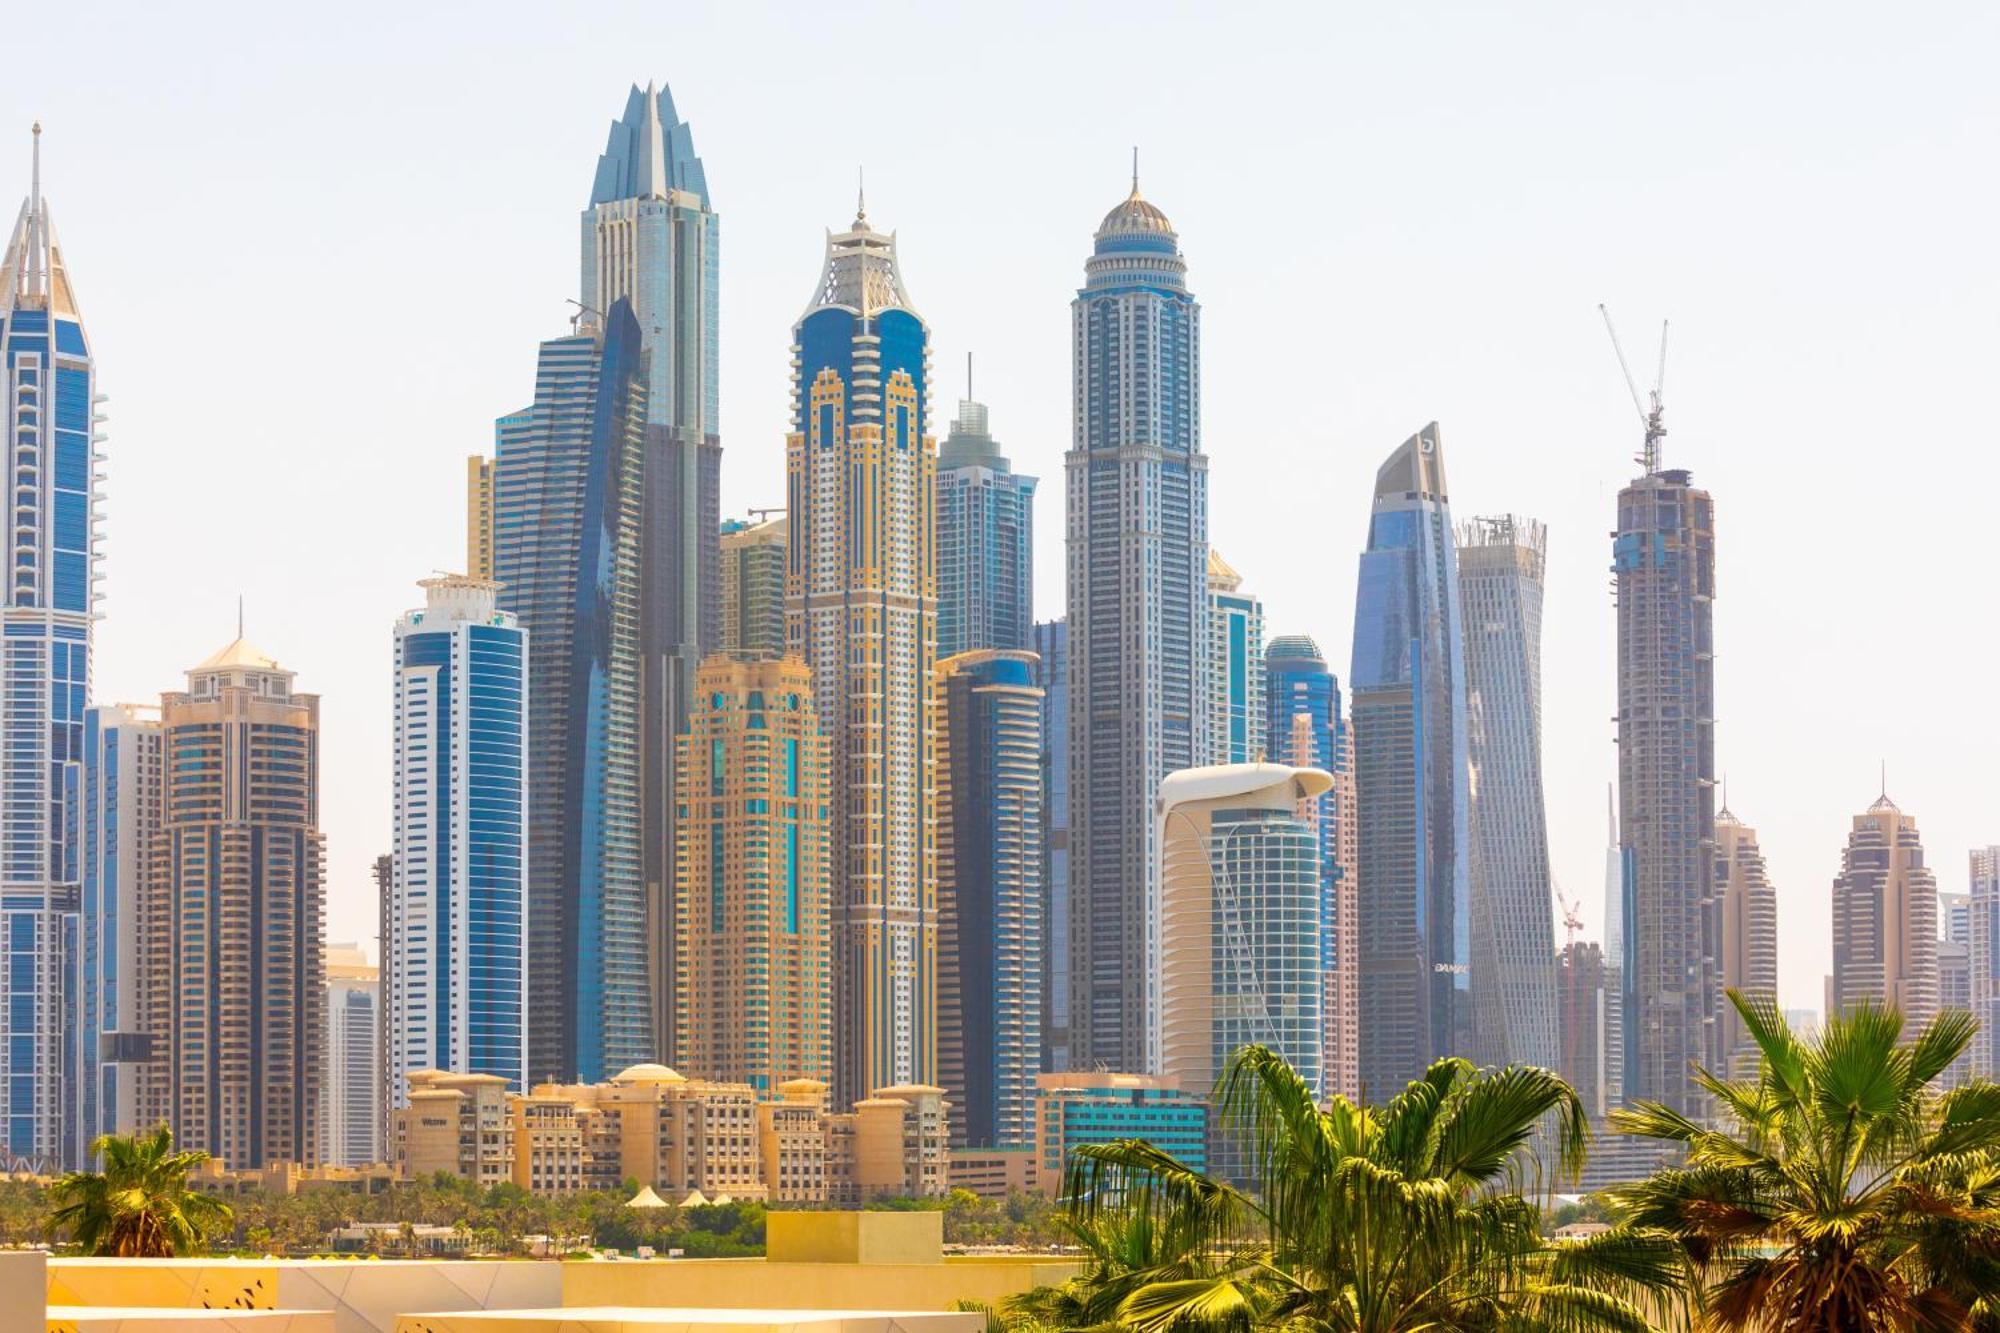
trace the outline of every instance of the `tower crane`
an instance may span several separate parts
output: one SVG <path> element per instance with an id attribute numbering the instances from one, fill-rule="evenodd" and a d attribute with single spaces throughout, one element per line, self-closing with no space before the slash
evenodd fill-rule
<path id="1" fill-rule="evenodd" d="M 1656 382 L 1649 395 L 1650 406 L 1642 402 L 1625 357 L 1608 309 L 1604 303 L 1599 303 L 1598 308 L 1605 324 L 1631 397 L 1644 429 L 1642 453 L 1633 460 L 1640 464 L 1648 475 L 1659 471 L 1661 458 L 1660 443 L 1668 432 L 1663 423 L 1663 394 L 1667 344 L 1668 323 L 1663 319 Z"/>

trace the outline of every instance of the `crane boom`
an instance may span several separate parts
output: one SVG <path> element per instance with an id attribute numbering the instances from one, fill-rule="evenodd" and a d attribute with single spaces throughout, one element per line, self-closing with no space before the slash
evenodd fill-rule
<path id="1" fill-rule="evenodd" d="M 1650 392 L 1650 406 L 1642 403 L 1606 305 L 1600 302 L 1598 307 L 1610 336 L 1616 356 L 1644 430 L 1642 452 L 1635 459 L 1648 475 L 1659 471 L 1661 454 L 1660 444 L 1667 432 L 1663 422 L 1663 393 L 1667 343 L 1667 322 L 1663 319 L 1660 353 L 1655 387 Z"/>

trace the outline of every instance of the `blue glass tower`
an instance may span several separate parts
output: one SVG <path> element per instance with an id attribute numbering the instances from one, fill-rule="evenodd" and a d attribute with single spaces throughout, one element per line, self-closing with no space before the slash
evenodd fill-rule
<path id="1" fill-rule="evenodd" d="M 514 616 L 496 610 L 495 585 L 486 580 L 451 576 L 423 580 L 428 604 L 401 617 L 395 632 L 395 819 L 390 922 L 382 947 L 390 957 L 388 1096 L 403 1105 L 409 1072 L 429 1069 L 500 1076 L 518 1091 L 527 1091 L 526 1037 L 527 637 Z"/>
<path id="2" fill-rule="evenodd" d="M 1314 640 L 1306 636 L 1280 636 L 1270 641 L 1264 657 L 1266 728 L 1270 756 L 1277 762 L 1344 775 L 1348 761 L 1348 738 L 1339 685 Z M 1348 940 L 1351 955 L 1356 923 L 1339 921 L 1339 903 L 1353 900 L 1343 881 L 1345 870 L 1337 853 L 1342 830 L 1334 791 L 1316 796 L 1317 816 L 1315 824 L 1321 873 L 1320 945 L 1322 972 L 1327 981 L 1321 1009 L 1330 1021 L 1324 1066 L 1330 1079 L 1336 1071 L 1339 1033 L 1333 1031 L 1338 1008 L 1336 978 L 1344 970 L 1351 974 L 1359 959 L 1342 956 L 1341 941 Z"/>
<path id="3" fill-rule="evenodd" d="M 0 618 L 4 639 L 4 751 L 0 751 L 0 995 L 0 1066 L 5 1158 L 37 1170 L 79 1163 L 72 1111 L 82 1073 L 81 1035 L 69 1009 L 79 989 L 83 731 L 96 601 L 98 465 L 95 367 L 71 282 L 41 191 L 38 124 L 31 186 L 0 261 L 0 418 L 5 418 L 7 469 L 12 478 L 11 536 Z"/>
<path id="4" fill-rule="evenodd" d="M 689 125 L 679 118 L 667 87 L 631 88 L 622 117 L 611 126 L 581 218 L 581 304 L 605 312 L 620 298 L 630 302 L 645 359 L 645 426 L 640 488 L 638 635 L 641 670 L 640 726 L 642 871 L 646 897 L 650 1023 L 660 1046 L 646 1058 L 678 1059 L 672 1048 L 674 1003 L 673 876 L 675 838 L 674 737 L 686 729 L 692 681 L 703 657 L 718 648 L 720 623 L 719 500 L 719 224 Z"/>
<path id="5" fill-rule="evenodd" d="M 979 650 L 939 661 L 938 849 L 940 920 L 940 1079 L 954 1107 L 950 1133 L 955 1146 L 1027 1146 L 1033 1141 L 1035 1080 L 1041 1065 L 1043 949 L 1042 700 L 1033 653 L 1013 650 Z"/>
<path id="6" fill-rule="evenodd" d="M 1043 745 L 1041 761 L 1043 783 L 1044 967 L 1042 1061 L 1045 1072 L 1069 1069 L 1071 921 L 1069 883 L 1068 644 L 1067 621 L 1060 619 L 1035 625 L 1036 683 L 1043 691 Z"/>
<path id="7" fill-rule="evenodd" d="M 1360 1079 L 1369 1097 L 1392 1097 L 1439 1056 L 1464 1050 L 1469 951 L 1468 800 L 1464 667 L 1454 543 L 1438 427 L 1433 422 L 1398 448 L 1378 471 L 1367 548 L 1360 561 L 1350 682 L 1359 810 L 1360 1011 L 1367 1019 L 1360 1034 Z"/>
<path id="8" fill-rule="evenodd" d="M 981 649 L 1028 649 L 1032 633 L 1032 515 L 1036 478 L 1016 474 L 988 428 L 987 405 L 969 399 L 960 401 L 958 415 L 938 453 L 936 514 L 937 534 L 938 658 Z"/>
<path id="9" fill-rule="evenodd" d="M 640 519 L 645 408 L 644 352 L 630 303 L 620 299 L 599 322 L 587 313 L 577 333 L 541 344 L 533 405 L 524 424 L 501 422 L 496 467 L 495 580 L 502 585 L 499 602 L 528 635 L 529 839 L 528 865 L 529 1080 L 592 1081 L 653 1057 L 645 888 L 642 876 L 639 699 Z"/>
<path id="10" fill-rule="evenodd" d="M 1072 914 L 1071 1067 L 1147 1070 L 1151 1010 L 1157 1002 L 1156 836 L 1152 805 L 1165 774 L 1201 764 L 1209 753 L 1205 680 L 1208 614 L 1207 461 L 1200 442 L 1199 306 L 1185 284 L 1186 265 L 1169 219 L 1139 194 L 1136 172 L 1131 192 L 1101 222 L 1072 308 L 1074 428 L 1066 466 L 1069 648 L 1070 898 Z"/>

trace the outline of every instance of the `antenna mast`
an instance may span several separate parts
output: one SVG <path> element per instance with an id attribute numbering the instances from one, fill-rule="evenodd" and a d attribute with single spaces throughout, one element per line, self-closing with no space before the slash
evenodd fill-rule
<path id="1" fill-rule="evenodd" d="M 1663 420 L 1663 393 L 1666 358 L 1668 323 L 1663 319 L 1656 383 L 1649 395 L 1650 406 L 1642 403 L 1606 305 L 1600 302 L 1598 307 L 1610 337 L 1636 411 L 1640 418 L 1644 431 L 1643 451 L 1634 459 L 1648 476 L 1661 469 L 1661 442 L 1667 433 Z"/>

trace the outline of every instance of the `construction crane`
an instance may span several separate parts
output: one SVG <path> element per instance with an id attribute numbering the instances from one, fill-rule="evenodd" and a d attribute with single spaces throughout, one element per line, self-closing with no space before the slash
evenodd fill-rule
<path id="1" fill-rule="evenodd" d="M 767 516 L 775 514 L 780 515 L 786 513 L 785 507 L 780 506 L 776 507 L 750 507 L 745 511 L 760 522 L 768 521 Z"/>
<path id="2" fill-rule="evenodd" d="M 1659 470 L 1661 457 L 1660 444 L 1667 432 L 1663 422 L 1663 395 L 1668 325 L 1666 320 L 1662 321 L 1659 360 L 1655 386 L 1650 392 L 1650 407 L 1642 403 L 1606 305 L 1600 302 L 1598 308 L 1603 318 L 1634 405 L 1644 428 L 1644 440 L 1641 454 L 1635 458 L 1648 476 Z"/>
<path id="3" fill-rule="evenodd" d="M 1577 934 L 1583 927 L 1584 923 L 1579 915 L 1580 901 L 1567 898 L 1558 885 L 1555 889 L 1555 897 L 1562 910 L 1564 923 L 1567 932 L 1566 941 L 1566 952 L 1573 953 L 1577 940 Z"/>

